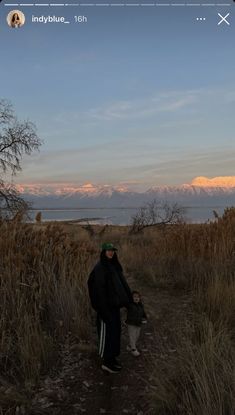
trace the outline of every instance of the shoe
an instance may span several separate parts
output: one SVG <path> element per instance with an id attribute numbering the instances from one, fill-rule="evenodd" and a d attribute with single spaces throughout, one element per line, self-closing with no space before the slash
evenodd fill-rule
<path id="1" fill-rule="evenodd" d="M 121 370 L 122 368 L 122 366 L 120 362 L 115 358 L 113 362 L 113 364 L 117 369 Z"/>
<path id="2" fill-rule="evenodd" d="M 136 357 L 140 356 L 140 352 L 136 349 L 132 349 L 131 354 L 135 357 Z"/>
<path id="3" fill-rule="evenodd" d="M 119 370 L 116 366 L 113 365 L 115 364 L 111 364 L 103 363 L 101 367 L 102 369 L 102 370 L 106 371 L 110 373 L 118 373 L 120 372 L 120 368 Z"/>
<path id="4" fill-rule="evenodd" d="M 126 349 L 127 351 L 131 351 L 132 349 L 130 345 L 127 345 Z"/>

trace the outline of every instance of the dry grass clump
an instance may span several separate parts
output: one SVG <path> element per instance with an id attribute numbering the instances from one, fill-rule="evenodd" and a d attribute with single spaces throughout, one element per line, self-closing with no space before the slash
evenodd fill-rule
<path id="1" fill-rule="evenodd" d="M 196 306 L 194 319 L 191 323 L 194 329 L 192 334 L 188 332 L 185 344 L 179 339 L 179 353 L 178 360 L 169 360 L 164 362 L 161 368 L 156 367 L 154 379 L 154 393 L 153 397 L 158 414 L 223 415 L 233 415 L 235 411 L 235 355 L 234 342 L 235 304 L 235 256 L 235 209 L 228 209 L 223 217 L 216 222 L 197 226 L 187 225 L 169 228 L 156 236 L 151 244 L 150 234 L 145 248 L 143 239 L 140 246 L 133 240 L 131 250 L 125 247 L 126 252 L 135 252 L 137 263 L 135 270 L 136 274 L 156 285 L 163 281 L 168 285 L 172 282 L 174 287 L 178 286 L 179 281 L 181 286 L 191 290 Z M 141 268 L 142 258 L 144 259 L 145 269 Z"/>
<path id="2" fill-rule="evenodd" d="M 235 395 L 234 371 L 235 359 L 233 346 L 231 338 L 229 334 L 223 326 L 215 328 L 208 318 L 203 318 L 195 327 L 195 332 L 193 337 L 183 344 L 179 338 L 179 354 L 177 360 L 173 361 L 169 358 L 161 368 L 158 367 L 154 381 L 152 398 L 155 405 L 156 410 L 159 415 L 168 414 L 181 415 L 233 415 L 235 408 L 234 393 Z"/>
<path id="3" fill-rule="evenodd" d="M 183 224 L 166 226 L 160 229 L 148 229 L 144 232 L 134 236 L 122 238 L 121 247 L 121 254 L 128 270 L 134 272 L 137 277 L 141 277 L 155 285 L 170 283 L 174 286 L 179 286 L 187 288 L 196 288 L 197 285 L 206 287 L 212 275 L 218 274 L 231 275 L 235 266 L 235 221 L 233 220 L 234 210 L 229 216 L 227 212 L 224 217 L 217 221 L 209 224 L 193 225 Z"/>
<path id="4" fill-rule="evenodd" d="M 0 229 L 0 293 L 1 297 L 0 310 L 0 368 L 1 376 L 6 380 L 13 383 L 22 382 L 26 384 L 37 380 L 41 372 L 51 365 L 54 341 L 70 331 L 79 338 L 85 337 L 88 331 L 89 323 L 89 307 L 86 280 L 94 255 L 98 256 L 92 242 L 75 241 L 69 238 L 60 226 L 48 226 L 36 231 L 31 225 L 17 223 L 2 223 Z"/>
<path id="5" fill-rule="evenodd" d="M 215 273 L 208 277 L 208 283 L 207 287 L 200 288 L 199 286 L 197 292 L 198 307 L 200 311 L 205 313 L 213 323 L 216 326 L 222 325 L 232 331 L 235 340 L 235 334 L 234 330 L 235 324 L 235 280 L 232 273 L 230 276 L 222 273 L 220 274 Z"/>

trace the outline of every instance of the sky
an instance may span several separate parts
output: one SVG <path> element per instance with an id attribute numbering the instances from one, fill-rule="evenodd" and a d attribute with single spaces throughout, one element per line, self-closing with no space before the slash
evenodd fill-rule
<path id="1" fill-rule="evenodd" d="M 158 185 L 177 185 L 190 182 L 196 177 L 235 176 L 235 136 L 234 131 L 235 75 L 235 4 L 223 0 L 222 3 L 231 3 L 231 7 L 142 7 L 28 7 L 14 7 L 25 12 L 26 23 L 21 29 L 10 29 L 6 23 L 6 16 L 12 8 L 0 3 L 0 97 L 11 101 L 19 118 L 33 121 L 43 142 L 40 152 L 24 158 L 21 172 L 14 181 L 21 184 L 51 184 L 69 183 L 80 185 L 86 183 L 101 185 L 125 185 L 132 190 L 145 189 Z M 64 16 L 71 24 L 36 24 L 31 22 L 32 14 L 36 16 L 49 15 Z M 229 12 L 229 26 L 225 23 L 218 25 L 219 19 L 218 12 L 225 16 Z M 74 22 L 74 15 L 85 15 L 88 23 L 79 24 Z M 197 21 L 196 17 L 206 17 L 206 21 Z"/>

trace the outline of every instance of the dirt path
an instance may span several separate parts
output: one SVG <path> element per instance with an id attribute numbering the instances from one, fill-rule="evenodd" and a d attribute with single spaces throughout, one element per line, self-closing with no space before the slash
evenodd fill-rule
<path id="1" fill-rule="evenodd" d="M 49 377 L 41 381 L 40 387 L 34 399 L 32 414 L 71 415 L 85 413 L 91 415 L 101 414 L 118 415 L 122 414 L 143 415 L 157 415 L 150 403 L 149 394 L 151 386 L 151 378 L 154 366 L 161 366 L 164 360 L 173 355 L 177 358 L 177 345 L 176 340 L 177 332 L 182 334 L 191 314 L 191 300 L 188 295 L 170 290 L 161 290 L 153 289 L 129 278 L 130 287 L 141 290 L 148 316 L 148 323 L 142 326 L 142 331 L 139 343 L 141 353 L 141 357 L 135 358 L 126 351 L 127 339 L 127 331 L 125 327 L 122 336 L 122 345 L 121 360 L 124 366 L 120 374 L 106 374 L 101 369 L 94 344 L 96 343 L 96 335 L 94 327 L 94 337 L 90 343 L 77 344 L 69 339 L 62 348 L 59 369 L 53 370 Z"/>

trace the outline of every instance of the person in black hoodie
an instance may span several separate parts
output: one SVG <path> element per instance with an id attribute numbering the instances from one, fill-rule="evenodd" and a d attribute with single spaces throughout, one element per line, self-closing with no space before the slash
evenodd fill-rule
<path id="1" fill-rule="evenodd" d="M 123 270 L 116 253 L 117 250 L 112 243 L 103 243 L 99 261 L 95 266 L 90 275 L 88 281 L 88 286 L 91 303 L 97 314 L 97 324 L 99 344 L 99 354 L 103 360 L 102 369 L 111 373 L 116 373 L 121 370 L 121 366 L 117 359 L 120 353 L 121 325 L 120 308 L 124 307 L 128 307 L 132 299 L 131 291 L 123 274 Z"/>
<path id="2" fill-rule="evenodd" d="M 132 294 L 132 301 L 129 305 L 128 307 L 126 325 L 127 323 L 129 338 L 129 345 L 127 346 L 127 350 L 130 351 L 133 356 L 138 357 L 140 354 L 136 346 L 136 344 L 140 335 L 141 327 L 142 323 L 146 323 L 147 321 L 147 317 L 141 300 L 141 296 L 139 292 L 137 291 L 133 291 Z"/>

